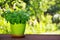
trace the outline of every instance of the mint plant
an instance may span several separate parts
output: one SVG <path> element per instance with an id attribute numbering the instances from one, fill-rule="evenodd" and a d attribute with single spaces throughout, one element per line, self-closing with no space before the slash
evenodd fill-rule
<path id="1" fill-rule="evenodd" d="M 0 15 L 3 17 L 7 20 L 8 23 L 8 21 L 12 24 L 17 23 L 15 24 L 21 23 L 25 24 L 26 22 L 27 20 L 28 22 L 29 17 L 29 13 L 22 10 L 18 11 L 14 11 L 12 12 L 10 11 L 6 11 L 2 14 Z"/>

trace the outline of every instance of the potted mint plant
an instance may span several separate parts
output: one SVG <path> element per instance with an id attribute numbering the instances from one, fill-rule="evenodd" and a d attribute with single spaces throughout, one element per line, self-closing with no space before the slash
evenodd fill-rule
<path id="1" fill-rule="evenodd" d="M 11 28 L 11 32 L 13 37 L 20 37 L 24 36 L 25 27 L 26 25 L 26 21 L 28 21 L 29 17 L 29 13 L 26 12 L 22 10 L 18 11 L 14 11 L 12 12 L 10 11 L 6 11 L 2 14 L 0 15 L 3 17 L 8 21 L 6 22 L 10 22 Z"/>

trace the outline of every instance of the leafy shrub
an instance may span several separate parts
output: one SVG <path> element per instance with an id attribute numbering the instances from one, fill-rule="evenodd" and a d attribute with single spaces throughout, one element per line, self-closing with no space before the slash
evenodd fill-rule
<path id="1" fill-rule="evenodd" d="M 28 22 L 29 17 L 29 13 L 26 12 L 22 10 L 18 11 L 12 11 L 14 12 L 9 11 L 5 11 L 1 16 L 5 18 L 7 21 L 8 23 L 8 20 L 11 24 L 18 23 L 16 24 L 21 23 L 25 24 L 26 22 L 27 20 Z"/>

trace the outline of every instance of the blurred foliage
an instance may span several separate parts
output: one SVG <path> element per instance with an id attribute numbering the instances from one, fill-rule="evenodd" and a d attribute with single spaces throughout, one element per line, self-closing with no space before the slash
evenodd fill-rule
<path id="1" fill-rule="evenodd" d="M 6 34 L 10 34 L 11 30 L 10 29 L 10 23 L 9 22 L 7 23 L 4 18 L 3 19 L 0 15 L 0 34 L 3 34 L 1 33 Z"/>
<path id="2" fill-rule="evenodd" d="M 45 32 L 55 32 L 56 33 L 58 32 L 58 34 L 60 34 L 60 31 L 59 30 L 60 30 L 60 0 L 0 0 L 0 16 L 2 13 L 8 10 L 12 11 L 23 10 L 29 13 L 30 13 L 30 20 L 26 23 L 26 31 L 25 31 L 25 34 L 40 34 L 40 33 L 45 33 Z M 4 18 L 0 18 L 0 20 L 2 20 L 0 25 L 2 25 L 2 27 L 5 27 L 4 25 L 7 25 L 8 24 L 9 25 L 9 23 L 4 24 L 4 23 L 6 20 L 4 21 Z M 10 28 L 8 28 L 8 27 L 10 27 L 10 26 L 6 26 L 7 27 L 7 30 L 10 30 Z M 59 14 L 59 16 L 58 15 L 56 16 L 56 14 Z M 2 32 L 3 33 L 0 29 L 1 32 L 0 33 Z M 4 22 L 3 22 L 4 21 Z M 3 23 L 2 22 L 3 22 Z M 4 24 L 4 25 L 3 24 Z M 4 31 L 5 32 L 5 31 Z"/>

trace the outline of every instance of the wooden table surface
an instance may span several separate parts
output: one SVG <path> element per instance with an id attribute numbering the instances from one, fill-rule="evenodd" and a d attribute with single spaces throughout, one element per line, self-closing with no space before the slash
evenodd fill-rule
<path id="1" fill-rule="evenodd" d="M 60 35 L 47 35 L 41 34 L 43 35 L 37 34 L 28 34 L 24 36 L 26 37 L 22 38 L 12 38 L 11 35 L 5 34 L 7 35 L 2 34 L 4 35 L 0 35 L 0 40 L 60 40 Z"/>

